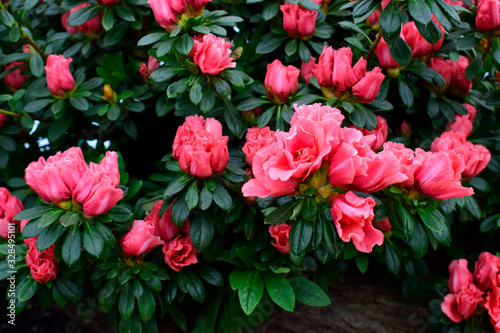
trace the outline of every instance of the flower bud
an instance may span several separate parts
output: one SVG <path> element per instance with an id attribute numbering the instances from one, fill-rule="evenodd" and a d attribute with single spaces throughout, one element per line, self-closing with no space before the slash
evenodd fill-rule
<path id="1" fill-rule="evenodd" d="M 72 58 L 66 58 L 62 55 L 56 55 L 50 54 L 47 59 L 47 64 L 45 67 L 47 78 L 47 85 L 52 95 L 57 98 L 62 98 L 66 97 L 68 92 L 72 91 L 75 86 L 75 82 L 70 70 L 69 67 L 70 62 L 72 62 Z"/>
<path id="2" fill-rule="evenodd" d="M 267 65 L 267 71 L 264 83 L 266 92 L 270 100 L 277 104 L 285 104 L 289 96 L 292 97 L 298 92 L 298 78 L 300 74 L 300 70 L 293 66 L 285 66 L 278 60 L 274 60 L 273 63 Z"/>
<path id="3" fill-rule="evenodd" d="M 292 4 L 285 1 L 285 4 L 280 6 L 280 8 L 283 14 L 283 27 L 286 32 L 293 38 L 299 38 L 303 40 L 307 40 L 311 38 L 314 34 L 315 27 L 315 23 L 318 13 L 318 12 L 314 10 L 308 9 L 298 4 Z"/>

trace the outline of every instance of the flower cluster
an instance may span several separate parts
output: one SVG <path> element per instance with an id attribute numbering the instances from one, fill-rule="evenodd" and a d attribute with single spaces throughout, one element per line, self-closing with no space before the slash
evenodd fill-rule
<path id="1" fill-rule="evenodd" d="M 104 214 L 112 208 L 123 196 L 123 191 L 118 188 L 120 178 L 117 159 L 118 155 L 114 152 L 108 152 L 99 164 L 90 163 L 90 168 L 85 162 L 81 149 L 77 147 L 73 147 L 63 152 L 59 152 L 54 156 L 49 157 L 46 161 L 42 156 L 38 161 L 30 163 L 25 172 L 25 178 L 28 185 L 46 202 L 52 202 L 61 207 L 66 209 L 70 208 L 74 211 L 83 211 L 87 217 Z"/>
<path id="2" fill-rule="evenodd" d="M 461 55 L 458 62 L 448 59 L 444 59 L 440 57 L 433 58 L 432 57 L 428 66 L 438 72 L 444 79 L 446 83 L 444 87 L 436 85 L 433 89 L 437 90 L 439 92 L 443 92 L 448 91 L 452 94 L 457 95 L 468 95 L 472 87 L 473 82 L 467 79 L 465 73 L 466 68 L 469 66 L 469 62 L 467 58 Z"/>
<path id="3" fill-rule="evenodd" d="M 309 64 L 309 69 L 313 76 L 316 77 L 325 97 L 329 98 L 333 97 L 342 98 L 343 95 L 349 92 L 355 100 L 363 103 L 367 103 L 373 101 L 378 93 L 385 76 L 381 72 L 380 67 L 376 67 L 372 70 L 367 72 L 367 62 L 362 56 L 353 67 L 352 65 L 353 57 L 351 49 L 347 46 L 334 51 L 332 47 L 325 46 L 317 64 Z M 306 76 L 311 76 L 311 73 Z"/>
<path id="4" fill-rule="evenodd" d="M 54 245 L 40 252 L 37 248 L 35 240 L 27 239 L 28 250 L 26 256 L 26 262 L 32 276 L 34 280 L 40 283 L 45 283 L 56 278 L 57 272 L 57 265 L 58 263 L 54 255 Z"/>
<path id="5" fill-rule="evenodd" d="M 179 228 L 175 226 L 172 220 L 171 214 L 172 204 L 166 211 L 160 219 L 159 213 L 164 201 L 157 201 L 154 205 L 150 213 L 146 216 L 144 220 L 135 220 L 132 228 L 121 240 L 121 246 L 125 254 L 133 256 L 138 256 L 149 252 L 155 247 L 159 245 L 163 245 L 164 260 L 174 271 L 179 272 L 182 267 L 197 263 L 197 251 L 192 244 L 189 231 L 190 227 L 190 220 L 185 220 Z"/>
<path id="6" fill-rule="evenodd" d="M 213 173 L 217 173 L 223 171 L 227 164 L 229 157 L 227 145 L 228 137 L 222 135 L 222 126 L 220 122 L 213 118 L 205 118 L 196 115 L 186 117 L 185 123 L 178 128 L 173 145 L 173 157 L 178 160 L 180 167 L 184 172 L 200 178 L 210 177 Z"/>
<path id="7" fill-rule="evenodd" d="M 441 305 L 442 312 L 454 322 L 458 323 L 465 319 L 472 317 L 475 313 L 482 313 L 481 309 L 487 310 L 492 324 L 496 332 L 500 332 L 500 257 L 487 252 L 482 252 L 475 264 L 475 268 L 473 274 L 468 270 L 468 263 L 466 259 L 453 260 L 449 266 L 450 277 L 448 283 L 449 294 L 445 296 L 444 300 Z"/>

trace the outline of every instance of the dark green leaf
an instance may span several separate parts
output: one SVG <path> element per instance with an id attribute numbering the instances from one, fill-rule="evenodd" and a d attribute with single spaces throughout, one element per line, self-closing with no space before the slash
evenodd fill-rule
<path id="1" fill-rule="evenodd" d="M 483 60 L 479 57 L 477 57 L 469 64 L 465 71 L 465 73 L 467 80 L 472 80 L 476 78 L 480 73 L 482 69 L 483 65 Z"/>
<path id="2" fill-rule="evenodd" d="M 45 107 L 51 103 L 51 99 L 38 99 L 25 105 L 24 110 L 25 112 L 29 113 L 33 113 L 39 111 L 44 110 Z"/>
<path id="3" fill-rule="evenodd" d="M 216 183 L 216 187 L 213 193 L 213 201 L 221 208 L 226 211 L 230 210 L 232 206 L 232 199 L 230 195 L 226 189 L 221 185 L 218 183 Z"/>
<path id="4" fill-rule="evenodd" d="M 264 223 L 269 224 L 279 224 L 284 223 L 289 221 L 293 214 L 295 207 L 302 201 L 296 200 L 287 203 L 279 207 L 268 215 L 264 220 Z"/>
<path id="5" fill-rule="evenodd" d="M 326 306 L 331 304 L 330 300 L 326 293 L 317 285 L 313 282 L 302 276 L 297 275 L 289 280 L 295 293 L 295 299 L 305 304 L 312 306 Z"/>
<path id="6" fill-rule="evenodd" d="M 63 260 L 70 266 L 79 260 L 81 253 L 82 245 L 81 238 L 81 234 L 78 225 L 74 225 L 67 233 L 63 243 L 61 252 Z"/>
<path id="7" fill-rule="evenodd" d="M 292 260 L 295 264 L 299 264 L 302 260 L 304 256 L 305 251 L 311 240 L 312 235 L 313 231 L 313 226 L 311 222 L 306 220 L 300 219 L 293 225 L 290 231 L 289 239 L 290 249 L 290 256 Z"/>
<path id="8" fill-rule="evenodd" d="M 163 195 L 165 197 L 163 198 L 170 197 L 184 189 L 187 185 L 193 178 L 191 175 L 186 174 L 182 174 L 177 177 L 170 182 L 165 191 Z"/>
<path id="9" fill-rule="evenodd" d="M 395 209 L 400 221 L 401 225 L 403 229 L 403 233 L 406 239 L 410 239 L 412 237 L 414 230 L 414 226 L 415 224 L 412 216 L 401 203 L 400 203 L 396 201 L 394 203 Z"/>
<path id="10" fill-rule="evenodd" d="M 24 284 L 19 288 L 19 291 L 17 296 L 19 301 L 27 301 L 33 297 L 36 292 L 39 283 L 32 278 L 28 278 Z"/>
<path id="11" fill-rule="evenodd" d="M 151 292 L 148 288 L 144 288 L 143 291 L 142 296 L 138 298 L 138 306 L 140 317 L 143 322 L 146 322 L 150 320 L 154 316 L 156 303 L 152 293 Z"/>
<path id="12" fill-rule="evenodd" d="M 122 287 L 122 288 L 120 292 L 120 295 L 118 303 L 118 309 L 121 316 L 126 319 L 130 317 L 134 309 L 135 300 L 129 282 Z"/>
<path id="13" fill-rule="evenodd" d="M 408 0 L 408 10 L 410 14 L 415 20 L 415 21 L 425 25 L 429 24 L 430 21 L 431 23 L 432 18 L 432 14 L 428 6 L 424 0 Z"/>
<path id="14" fill-rule="evenodd" d="M 391 45 L 389 45 L 389 49 L 390 53 L 394 60 L 400 64 L 405 66 L 409 64 L 411 60 L 411 55 L 412 55 L 410 47 L 407 44 L 401 37 L 398 37 L 395 43 Z"/>
<path id="15" fill-rule="evenodd" d="M 80 8 L 73 12 L 69 17 L 67 23 L 70 26 L 78 26 L 82 25 L 93 18 L 99 14 L 102 10 L 100 6 L 87 6 Z"/>
<path id="16" fill-rule="evenodd" d="M 92 255 L 98 257 L 101 253 L 103 249 L 104 245 L 104 240 L 102 236 L 95 226 L 91 224 L 87 221 L 84 222 L 83 243 L 86 251 Z"/>
<path id="17" fill-rule="evenodd" d="M 120 205 L 116 205 L 110 210 L 107 213 L 111 220 L 115 222 L 120 222 L 127 221 L 133 215 L 131 211 L 125 207 Z"/>
<path id="18" fill-rule="evenodd" d="M 287 311 L 293 311 L 295 304 L 295 295 L 293 290 L 289 282 L 283 275 L 279 274 L 275 274 L 267 271 L 264 276 L 265 287 L 267 292 L 273 301 L 282 308 Z"/>
<path id="19" fill-rule="evenodd" d="M 39 53 L 35 53 L 30 57 L 30 61 L 29 65 L 30 69 L 34 76 L 39 77 L 41 77 L 44 73 L 44 63 Z"/>
<path id="20" fill-rule="evenodd" d="M 38 220 L 38 226 L 39 228 L 43 228 L 53 223 L 58 220 L 61 215 L 66 211 L 63 210 L 52 210 L 41 216 Z"/>
<path id="21" fill-rule="evenodd" d="M 211 216 L 211 212 L 204 211 L 197 215 L 193 219 L 190 228 L 190 236 L 193 244 L 198 251 L 202 251 L 206 249 L 210 244 L 214 236 L 215 230 L 215 225 Z"/>
<path id="22" fill-rule="evenodd" d="M 188 35 L 190 34 L 183 34 L 178 40 L 176 44 L 176 50 L 180 53 L 186 55 L 191 51 L 193 44 L 193 39 Z"/>
<path id="23" fill-rule="evenodd" d="M 382 12 L 380 16 L 380 26 L 387 34 L 391 35 L 399 31 L 401 27 L 401 22 L 399 8 L 399 2 L 395 0 L 392 0 L 385 8 Z"/>
<path id="24" fill-rule="evenodd" d="M 435 215 L 433 211 L 429 210 L 430 209 L 417 208 L 417 210 L 418 214 L 424 223 L 430 230 L 438 233 L 441 232 L 444 227 L 445 223 L 446 222 L 440 219 Z"/>
<path id="25" fill-rule="evenodd" d="M 240 286 L 238 290 L 238 295 L 241 306 L 245 314 L 249 315 L 252 313 L 262 297 L 264 290 L 264 285 L 262 276 L 260 271 L 252 271 L 250 272 L 246 272 L 246 278 Z"/>
<path id="26" fill-rule="evenodd" d="M 385 242 L 385 255 L 387 266 L 390 272 L 394 274 L 397 274 L 400 268 L 400 259 L 398 255 L 393 247 L 394 246 L 393 244 L 389 242 Z"/>
<path id="27" fill-rule="evenodd" d="M 42 231 L 39 235 L 36 241 L 36 243 L 38 251 L 42 251 L 48 248 L 57 241 L 57 240 L 62 233 L 63 231 L 63 227 L 62 225 L 58 223 L 54 223 L 47 227 L 42 229 Z"/>

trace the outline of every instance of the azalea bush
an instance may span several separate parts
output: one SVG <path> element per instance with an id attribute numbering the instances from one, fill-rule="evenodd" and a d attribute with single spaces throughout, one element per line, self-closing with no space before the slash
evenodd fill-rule
<path id="1" fill-rule="evenodd" d="M 277 1 L 183 0 L 63 0 L 7 0 L 0 3 L 0 63 L 3 67 L 0 100 L 0 279 L 15 279 L 15 292 L 6 295 L 15 313 L 20 313 L 28 303 L 37 300 L 41 306 L 77 304 L 93 296 L 113 327 L 122 332 L 157 332 L 160 320 L 173 320 L 182 330 L 231 332 L 252 329 L 265 320 L 271 306 L 293 312 L 297 301 L 316 307 L 330 304 L 327 287 L 360 273 L 390 283 L 398 281 L 406 298 L 430 301 L 429 329 L 436 331 L 480 329 L 500 333 L 500 261 L 495 253 L 500 251 L 499 126 L 495 111 L 500 105 L 497 79 L 500 75 L 500 3 L 496 0 L 467 1 L 435 0 L 298 0 Z"/>

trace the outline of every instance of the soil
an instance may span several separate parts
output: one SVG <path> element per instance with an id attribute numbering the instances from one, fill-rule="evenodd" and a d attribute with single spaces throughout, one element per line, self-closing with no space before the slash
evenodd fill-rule
<path id="1" fill-rule="evenodd" d="M 378 286 L 362 280 L 339 284 L 331 288 L 328 292 L 333 304 L 326 307 L 314 307 L 298 304 L 293 312 L 278 311 L 272 314 L 267 322 L 252 333 L 324 333 L 328 332 L 349 333 L 386 333 L 427 332 L 427 316 L 428 310 L 424 304 L 409 304 L 405 303 L 400 293 L 400 286 Z M 106 320 L 105 315 L 99 312 L 87 311 L 90 316 L 85 321 L 78 317 L 77 312 L 85 313 L 85 309 L 77 309 L 75 305 L 69 305 L 63 308 L 54 306 L 47 309 L 41 309 L 36 302 L 31 302 L 22 313 L 16 316 L 16 326 L 7 324 L 3 314 L 0 329 L 0 333 L 113 333 Z M 168 322 L 161 322 L 159 326 L 159 333 L 176 333 L 181 331 L 174 328 L 175 324 Z M 0 313 L 5 313 L 7 304 L 3 296 L 0 301 L 1 309 Z M 5 295 L 6 285 L 4 280 L 0 285 L 0 295 Z"/>

